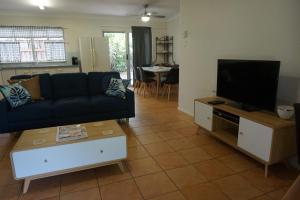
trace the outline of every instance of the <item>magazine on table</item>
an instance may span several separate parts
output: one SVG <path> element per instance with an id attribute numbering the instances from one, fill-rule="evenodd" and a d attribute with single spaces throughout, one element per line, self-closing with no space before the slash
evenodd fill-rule
<path id="1" fill-rule="evenodd" d="M 85 126 L 79 125 L 70 125 L 68 126 L 61 126 L 57 127 L 57 131 L 56 140 L 58 142 L 65 142 L 70 141 L 77 140 L 85 138 L 89 137 L 88 136 L 87 131 Z"/>

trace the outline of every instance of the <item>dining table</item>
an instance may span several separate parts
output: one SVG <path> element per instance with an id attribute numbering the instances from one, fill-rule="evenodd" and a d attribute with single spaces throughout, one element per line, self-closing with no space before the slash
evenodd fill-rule
<path id="1" fill-rule="evenodd" d="M 155 74 L 157 78 L 156 96 L 157 98 L 159 94 L 159 90 L 161 81 L 161 74 L 169 72 L 172 68 L 172 67 L 155 66 L 154 66 L 152 67 L 142 67 L 144 71 L 151 72 Z"/>

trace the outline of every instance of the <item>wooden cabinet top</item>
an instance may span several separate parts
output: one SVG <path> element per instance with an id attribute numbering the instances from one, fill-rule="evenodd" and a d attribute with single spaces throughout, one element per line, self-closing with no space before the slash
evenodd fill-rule
<path id="1" fill-rule="evenodd" d="M 109 121 L 104 121 L 85 123 L 80 124 L 85 126 L 88 134 L 87 138 L 66 142 L 56 142 L 57 127 L 43 128 L 41 129 L 27 130 L 23 132 L 13 149 L 12 152 L 16 151 L 20 151 L 29 150 L 37 148 L 42 148 L 61 145 L 83 142 L 102 139 L 115 137 L 122 136 L 126 136 L 121 128 L 115 120 L 107 120 Z"/>
<path id="2" fill-rule="evenodd" d="M 230 102 L 230 101 L 223 98 L 217 97 L 205 97 L 207 98 L 202 98 L 194 100 L 205 104 L 206 104 L 213 107 L 233 114 L 244 118 L 264 125 L 275 129 L 285 128 L 291 126 L 295 126 L 295 122 L 292 120 L 285 120 L 278 117 L 275 113 L 260 111 L 249 112 L 235 107 L 226 102 Z M 215 100 L 216 99 L 221 99 L 225 101 L 226 103 L 225 104 L 213 105 L 207 103 L 210 101 Z"/>

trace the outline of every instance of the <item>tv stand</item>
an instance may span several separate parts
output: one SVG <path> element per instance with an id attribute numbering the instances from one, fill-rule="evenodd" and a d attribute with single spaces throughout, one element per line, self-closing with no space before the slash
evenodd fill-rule
<path id="1" fill-rule="evenodd" d="M 194 102 L 194 122 L 208 131 L 208 134 L 216 138 L 249 156 L 265 165 L 265 175 L 267 178 L 268 172 L 268 166 L 283 161 L 296 154 L 296 145 L 295 122 L 281 119 L 275 115 L 258 111 L 248 112 L 244 110 L 228 104 L 224 104 L 212 105 L 207 103 L 215 99 L 219 99 L 219 97 L 209 97 L 207 98 L 196 99 Z"/>
<path id="2" fill-rule="evenodd" d="M 241 109 L 246 111 L 249 112 L 259 111 L 261 110 L 257 108 L 249 105 L 243 104 L 242 103 Z"/>

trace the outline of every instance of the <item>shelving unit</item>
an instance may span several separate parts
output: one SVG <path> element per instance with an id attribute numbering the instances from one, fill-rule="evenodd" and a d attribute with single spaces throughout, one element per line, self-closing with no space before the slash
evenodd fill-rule
<path id="1" fill-rule="evenodd" d="M 175 63 L 173 54 L 174 48 L 174 43 L 173 36 L 164 36 L 162 37 L 156 37 L 156 56 L 154 62 L 155 64 L 174 65 Z M 162 61 L 163 59 L 163 63 L 158 63 L 161 57 Z"/>

